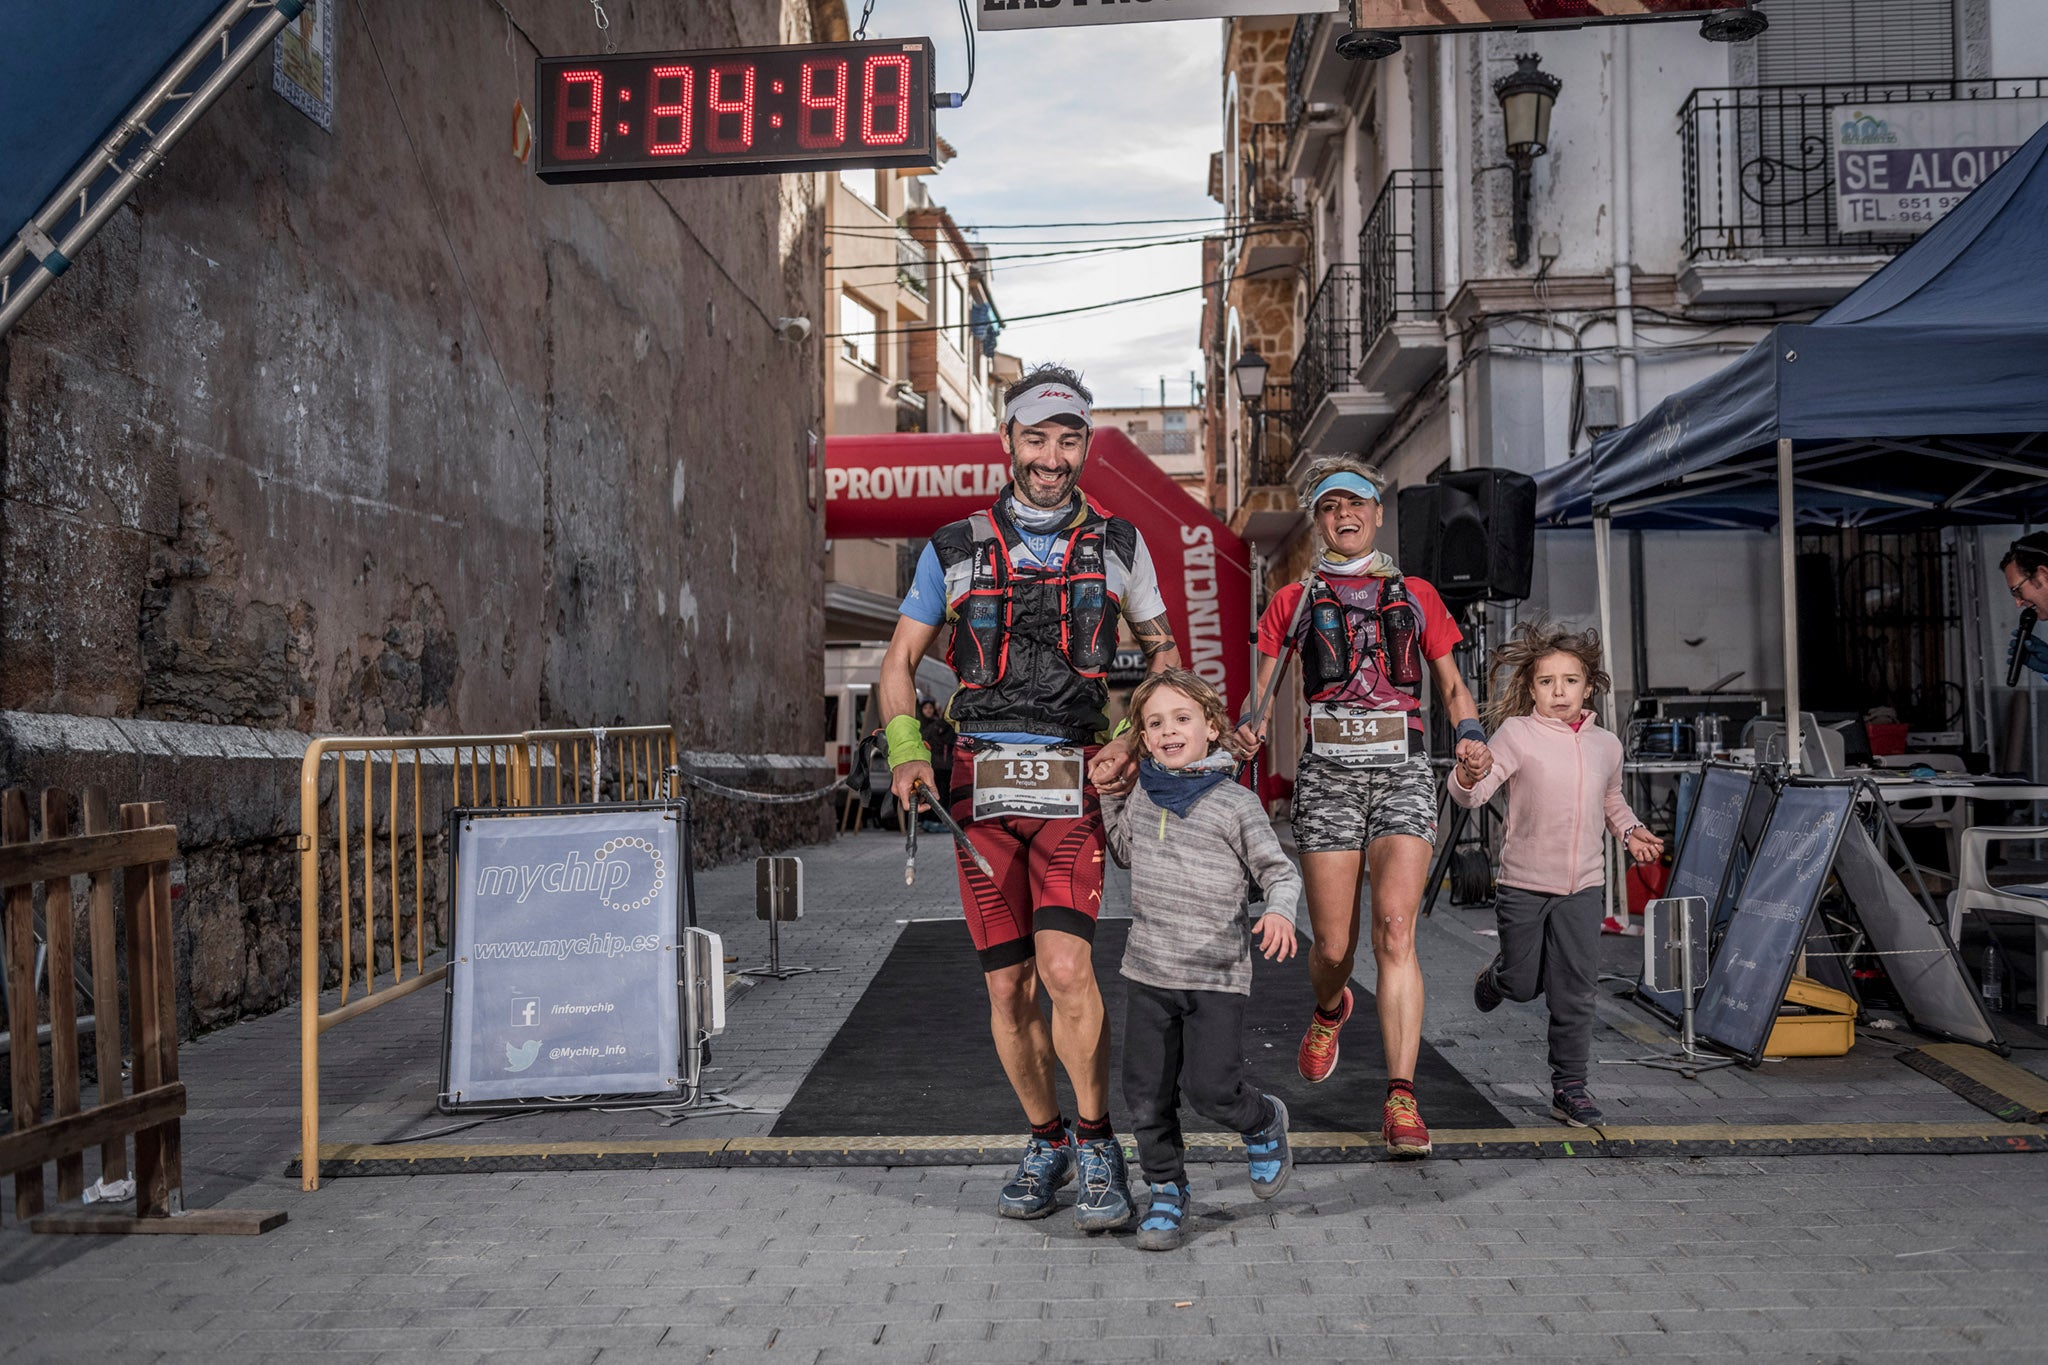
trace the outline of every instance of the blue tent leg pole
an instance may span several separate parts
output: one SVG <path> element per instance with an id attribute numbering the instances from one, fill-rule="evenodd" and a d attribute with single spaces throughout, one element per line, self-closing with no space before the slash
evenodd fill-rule
<path id="1" fill-rule="evenodd" d="M 1611 660 L 1614 656 L 1614 638 L 1612 628 L 1611 516 L 1605 508 L 1596 512 L 1594 520 L 1594 543 L 1598 597 L 1599 627 L 1603 650 Z M 1626 927 L 1625 902 L 1620 899 L 1619 878 L 1615 875 L 1616 865 L 1611 838 L 1602 840 L 1606 890 L 1604 915 Z M 1601 698 L 1605 724 L 1611 734 L 1622 735 L 1617 723 L 1617 708 L 1612 686 Z"/>

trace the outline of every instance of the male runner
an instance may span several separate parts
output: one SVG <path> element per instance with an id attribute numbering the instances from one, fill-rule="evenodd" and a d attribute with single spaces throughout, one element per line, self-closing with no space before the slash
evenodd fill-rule
<path id="1" fill-rule="evenodd" d="M 1046 365 L 1008 388 L 1001 438 L 1014 475 L 991 509 L 942 528 L 924 551 L 884 661 L 878 691 L 888 736 L 893 791 L 915 811 L 914 783 L 935 781 L 915 717 L 914 667 L 947 622 L 954 626 L 948 658 L 962 680 L 946 711 L 960 734 L 948 805 L 996 873 L 993 882 L 960 857 L 961 900 L 990 994 L 993 1041 L 1032 1130 L 1023 1159 L 997 1201 L 1003 1216 L 1034 1219 L 1054 1211 L 1054 1191 L 1080 1174 L 1076 1222 L 1088 1231 L 1120 1227 L 1132 1214 L 1123 1155 L 1108 1118 L 1108 1030 L 1091 956 L 1102 891 L 1104 835 L 1097 788 L 1126 789 L 1137 766 L 1128 739 L 1107 737 L 1105 672 L 1115 650 L 1118 612 L 1128 619 L 1153 671 L 1179 664 L 1150 556 L 1134 525 L 1093 511 L 1078 489 L 1090 442 L 1090 394 L 1071 370 Z M 1071 1130 L 1059 1108 L 1052 1069 L 1055 1054 L 1071 1081 L 1079 1113 Z M 1049 1030 L 1037 1002 L 1041 984 L 1053 1004 Z"/>

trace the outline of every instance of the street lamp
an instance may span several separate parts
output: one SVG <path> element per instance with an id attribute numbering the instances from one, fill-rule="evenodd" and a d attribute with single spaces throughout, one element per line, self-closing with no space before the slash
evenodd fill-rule
<path id="1" fill-rule="evenodd" d="M 1232 368 L 1232 375 L 1241 399 L 1250 406 L 1254 428 L 1254 435 L 1252 456 L 1257 477 L 1253 482 L 1263 482 L 1263 425 L 1260 412 L 1261 399 L 1266 385 L 1269 368 L 1268 362 L 1252 347 L 1248 346 Z"/>
<path id="2" fill-rule="evenodd" d="M 1533 160 L 1547 152 L 1552 109 L 1562 84 L 1560 78 L 1540 70 L 1540 56 L 1527 53 L 1516 56 L 1517 70 L 1494 82 L 1494 91 L 1502 107 L 1507 151 L 1514 169 L 1513 265 L 1521 266 L 1528 260 L 1530 227 L 1529 216 Z"/>
<path id="3" fill-rule="evenodd" d="M 1702 19 L 1701 36 L 1710 41 L 1729 43 L 1753 40 L 1769 27 L 1766 16 L 1747 5 L 1740 8 L 1714 11 Z"/>

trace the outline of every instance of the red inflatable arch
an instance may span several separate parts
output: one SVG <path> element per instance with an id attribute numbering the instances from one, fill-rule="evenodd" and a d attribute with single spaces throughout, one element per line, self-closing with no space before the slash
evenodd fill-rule
<path id="1" fill-rule="evenodd" d="M 1251 678 L 1252 571 L 1247 547 L 1232 531 L 1147 458 L 1119 428 L 1101 428 L 1094 435 L 1081 487 L 1093 506 L 1136 524 L 1151 552 L 1183 662 L 1220 691 L 1233 717 L 1248 709 Z M 891 434 L 834 437 L 826 442 L 826 533 L 828 537 L 923 538 L 947 523 L 988 507 L 1009 477 L 1009 465 L 996 434 Z"/>

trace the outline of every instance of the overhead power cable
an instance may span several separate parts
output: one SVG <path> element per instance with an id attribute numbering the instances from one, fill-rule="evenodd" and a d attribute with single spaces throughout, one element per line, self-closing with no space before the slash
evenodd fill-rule
<path id="1" fill-rule="evenodd" d="M 971 260 L 968 264 L 986 264 L 992 267 L 999 267 L 1013 261 L 1032 260 L 1043 261 L 1047 258 L 1078 258 L 1150 249 L 1165 246 L 1196 245 L 1210 239 L 1206 236 L 1182 236 L 1150 241 L 1111 244 L 1089 247 L 1071 247 L 1040 252 L 997 252 Z M 880 270 L 893 271 L 898 268 L 895 262 L 866 262 L 862 263 L 829 263 L 824 267 L 828 272 L 862 270 Z M 1241 238 L 1262 232 L 1293 230 L 1286 225 L 1251 228 L 1231 236 Z"/>
<path id="2" fill-rule="evenodd" d="M 1013 326 L 1019 323 L 1091 312 L 1161 299 L 1226 285 L 1236 280 L 1256 278 L 1278 272 L 1292 272 L 1296 267 L 1284 264 L 1266 267 L 1235 276 L 1230 280 L 1210 281 L 1182 287 L 1039 313 L 1013 316 L 1003 319 L 1005 326 Z M 954 330 L 944 324 L 924 324 L 907 327 L 828 333 L 826 340 L 903 335 Z"/>

